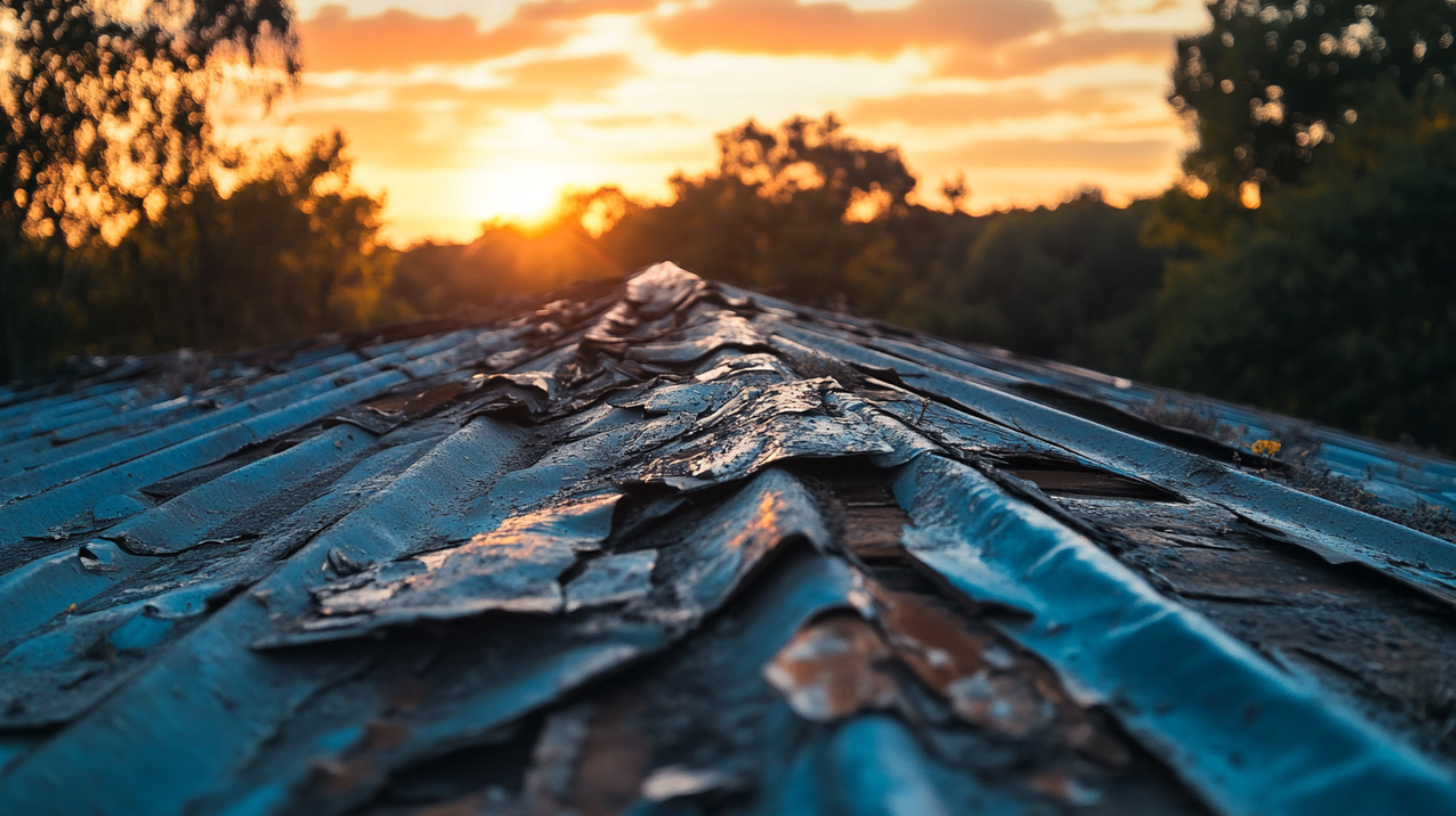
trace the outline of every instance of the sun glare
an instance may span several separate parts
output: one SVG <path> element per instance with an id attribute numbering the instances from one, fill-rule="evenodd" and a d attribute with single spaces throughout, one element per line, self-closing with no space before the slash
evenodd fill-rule
<path id="1" fill-rule="evenodd" d="M 551 215 L 563 189 L 570 185 L 572 180 L 570 170 L 536 162 L 518 162 L 487 167 L 472 173 L 472 182 L 465 192 L 469 200 L 463 203 L 470 214 L 482 221 L 499 218 L 526 226 L 538 225 Z"/>

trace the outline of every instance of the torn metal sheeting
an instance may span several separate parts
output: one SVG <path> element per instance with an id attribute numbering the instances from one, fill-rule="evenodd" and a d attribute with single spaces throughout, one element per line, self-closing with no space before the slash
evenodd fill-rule
<path id="1" fill-rule="evenodd" d="M 455 645 L 446 644 L 427 681 L 435 690 L 395 717 L 405 738 L 387 746 L 373 746 L 359 738 L 330 750 L 338 767 L 363 770 L 338 780 L 311 778 L 300 763 L 287 763 L 240 784 L 245 789 L 257 785 L 273 789 L 300 786 L 308 812 L 337 812 L 387 783 L 382 769 L 405 765 L 454 745 L 471 743 L 515 717 L 597 677 L 660 650 L 692 631 L 675 615 L 662 613 L 660 621 L 636 622 L 642 616 L 623 613 L 582 623 L 570 618 L 530 616 L 514 627 L 501 626 L 498 619 L 480 619 Z M 764 578 L 766 595 L 732 633 L 725 669 L 736 668 L 755 680 L 758 668 L 803 620 L 820 611 L 849 605 L 856 586 L 854 574 L 839 561 L 821 558 L 794 558 L 791 554 L 783 572 Z M 726 602 L 727 592 L 719 592 L 713 602 Z M 308 744 L 296 749 L 306 755 Z M 763 491 L 752 494 L 761 501 Z M 741 679 L 732 687 L 742 689 Z"/>
<path id="2" fill-rule="evenodd" d="M 655 549 L 604 556 L 588 562 L 583 572 L 565 586 L 566 602 L 564 611 L 573 612 L 581 608 L 628 602 L 647 595 L 652 589 L 651 578 L 658 557 Z"/>
<path id="3" fill-rule="evenodd" d="M 1360 563 L 1404 581 L 1439 598 L 1456 604 L 1456 546 L 1405 526 L 1309 495 L 1225 464 L 1092 422 L 961 376 L 968 367 L 936 352 L 921 349 L 900 358 L 857 346 L 857 353 L 878 365 L 894 367 L 919 390 L 967 408 L 1024 433 L 1061 445 L 1097 464 L 1119 472 L 1142 477 L 1169 490 L 1213 501 L 1287 536 L 1290 542 L 1306 548 L 1335 563 Z"/>
<path id="4" fill-rule="evenodd" d="M 707 321 L 673 333 L 655 342 L 631 346 L 625 352 L 626 359 L 649 364 L 684 364 L 700 359 L 724 348 L 753 349 L 767 346 L 766 342 L 747 320 L 727 312 L 722 312 L 710 316 Z"/>
<path id="5" fill-rule="evenodd" d="M 827 379 L 745 388 L 718 410 L 700 420 L 692 432 L 681 441 L 664 448 L 638 472 L 636 479 L 648 483 L 661 483 L 683 490 L 742 478 L 780 461 L 798 458 L 834 458 L 842 456 L 892 454 L 897 448 L 883 438 L 879 430 L 851 414 L 830 416 L 822 390 L 833 386 Z"/>
<path id="6" fill-rule="evenodd" d="M 1308 467 L 1321 468 L 1361 484 L 1362 488 L 1405 508 L 1421 503 L 1456 509 L 1456 463 L 1408 450 L 1394 457 L 1388 447 L 1340 431 L 1205 397 L 1195 397 L 1063 364 L 1025 360 L 996 349 L 978 350 L 935 341 L 926 345 L 934 350 L 988 368 L 1010 373 L 1026 381 L 1081 397 L 1097 404 L 1117 408 L 1142 421 L 1158 423 L 1181 431 L 1193 424 L 1195 433 L 1213 435 L 1224 444 L 1233 439 L 1244 450 L 1259 439 L 1303 439 L 1308 446 L 1301 453 Z"/>
<path id="7" fill-rule="evenodd" d="M 922 559 L 960 592 L 1015 603 L 1032 614 L 1029 620 L 1006 624 L 1005 631 L 1053 665 L 1084 700 L 1112 705 L 1128 728 L 1156 744 L 1180 747 L 1166 759 L 1209 800 L 1230 814 L 1300 813 L 1343 808 L 1348 812 L 1376 812 L 1382 807 L 1425 812 L 1456 808 L 1456 792 L 1447 773 L 1272 666 L 1201 617 L 1159 595 L 1109 555 L 1031 507 L 1013 500 L 972 469 L 935 457 L 925 457 L 910 465 L 896 483 L 896 494 L 923 534 L 910 552 L 953 556 Z M 1332 766 L 1344 769 L 1336 780 L 1329 775 Z M 1232 719 L 1224 711 L 1250 712 Z"/>
<path id="8" fill-rule="evenodd" d="M 1019 656 L 993 631 L 969 632 L 964 619 L 949 610 L 935 607 L 914 595 L 892 592 L 871 582 L 866 588 L 875 601 L 870 619 L 846 613 L 826 616 L 802 628 L 764 669 L 764 677 L 780 691 L 797 715 L 815 722 L 838 722 L 867 711 L 894 710 L 914 717 L 909 684 L 918 681 L 944 701 L 957 718 L 1006 739 L 1025 740 L 1037 732 L 1056 728 L 1050 739 L 1118 766 L 1126 759 L 1115 738 L 1099 733 L 1054 678 L 1033 661 Z"/>
<path id="9" fill-rule="evenodd" d="M 303 631 L 362 634 L 381 626 L 404 624 L 423 619 L 441 620 L 479 614 L 490 610 L 547 614 L 559 612 L 566 606 L 557 578 L 576 563 L 579 553 L 595 550 L 610 530 L 612 512 L 620 493 L 567 503 L 506 518 L 494 532 L 476 535 L 466 544 L 369 569 L 337 585 L 321 587 L 315 594 L 319 615 L 302 623 Z"/>
<path id="10" fill-rule="evenodd" d="M 121 578 L 129 559 L 108 542 L 84 544 L 35 561 L 0 577 L 0 642 L 8 642 L 50 619 L 74 609 L 76 605 L 104 591 Z"/>
<path id="11" fill-rule="evenodd" d="M 104 698 L 142 664 L 160 657 L 190 626 L 161 626 L 146 622 L 127 624 L 111 616 L 114 608 L 128 609 L 130 615 L 146 615 L 148 605 L 174 609 L 170 595 L 196 599 L 196 593 L 215 587 L 246 588 L 271 573 L 278 561 L 389 485 L 395 475 L 426 452 L 429 439 L 388 447 L 351 469 L 317 499 L 274 525 L 267 535 L 240 544 L 245 550 L 205 548 L 179 557 L 151 558 L 129 556 L 113 542 L 94 540 L 81 547 L 82 566 L 96 571 L 104 562 L 126 570 L 104 570 L 116 579 L 105 589 L 78 604 L 78 613 L 88 620 L 112 621 L 121 625 L 112 634 L 131 632 L 121 626 L 144 627 L 150 635 L 145 643 L 129 637 L 125 648 L 114 652 L 115 642 L 68 636 L 77 613 L 64 612 L 32 632 L 0 660 L 0 684 L 10 690 L 0 708 L 0 727 L 36 727 L 68 722 Z M 51 656 L 51 670 L 80 681 L 52 684 L 40 683 L 26 670 L 7 672 L 7 660 L 37 650 Z M 288 608 L 286 596 L 264 586 L 247 594 L 255 603 L 274 612 Z M 46 643 L 66 646 L 60 651 L 32 646 L 30 640 L 44 638 Z M 226 553 L 226 558 L 203 558 L 212 552 Z"/>
<path id="12" fill-rule="evenodd" d="M 896 655 L 920 681 L 946 699 L 957 716 L 981 727 L 1015 738 L 1023 738 L 1058 721 L 1077 735 L 1086 730 L 1080 712 L 1050 679 L 1038 676 L 1035 666 L 1029 667 L 989 632 L 969 633 L 962 619 L 948 610 L 934 607 L 913 596 L 893 593 L 872 584 L 878 615 Z"/>
<path id="13" fill-rule="evenodd" d="M 769 470 L 757 477 L 698 523 L 691 539 L 659 555 L 674 576 L 671 582 L 677 598 L 677 607 L 686 620 L 696 621 L 702 614 L 721 605 L 770 554 L 791 538 L 801 538 L 821 549 L 827 547 L 831 539 L 819 515 L 816 502 L 800 481 L 782 471 Z"/>
<path id="14" fill-rule="evenodd" d="M 302 663 L 280 662 L 252 651 L 251 643 L 277 635 L 286 621 L 304 615 L 311 605 L 309 590 L 325 582 L 319 568 L 335 546 L 357 561 L 380 560 L 413 543 L 428 530 L 396 530 L 394 521 L 433 507 L 442 511 L 496 475 L 501 458 L 509 455 L 517 435 L 484 417 L 434 446 L 350 513 L 278 565 L 244 595 L 237 596 L 168 649 L 128 683 L 100 702 L 83 721 L 94 725 L 64 731 L 36 747 L 0 780 L 0 798 L 39 813 L 59 800 L 99 812 L 177 813 L 190 802 L 218 793 L 292 715 L 321 690 L 357 672 L 371 661 L 367 654 L 332 652 Z M 78 790 L 51 774 L 38 772 L 52 762 L 74 767 L 99 750 L 114 756 L 135 756 L 133 764 L 96 769 L 97 785 Z M 154 747 L 152 752 L 136 754 L 137 740 Z M 209 751 L 196 752 L 192 746 L 206 742 Z"/>
<path id="15" fill-rule="evenodd" d="M 0 527 L 23 536 L 42 537 L 59 525 L 68 524 L 106 498 L 221 459 L 245 447 L 323 418 L 337 409 L 411 378 L 404 368 L 419 367 L 419 374 L 427 374 L 454 362 L 461 349 L 452 348 L 327 391 L 260 414 L 255 414 L 172 445 L 171 441 L 154 443 L 171 445 L 127 462 L 129 451 L 95 463 L 86 461 L 74 469 L 84 471 L 100 465 L 102 469 L 57 487 L 22 498 L 0 507 Z M 44 467 L 20 474 L 29 481 L 45 478 Z M 178 426 L 167 429 L 173 437 L 185 430 Z M 38 490 L 33 484 L 17 490 Z M 138 446 L 122 442 L 116 445 L 131 448 Z M 286 399 L 290 392 L 277 392 Z"/>
<path id="16" fill-rule="evenodd" d="M 208 534 L 262 503 L 286 503 L 289 495 L 299 493 L 298 487 L 332 468 L 347 467 L 366 451 L 375 438 L 373 434 L 351 426 L 337 426 L 311 439 L 202 485 L 168 502 L 131 519 L 128 523 L 107 532 L 107 536 L 121 543 L 130 553 L 155 555 L 178 552 L 206 541 Z"/>
<path id="17" fill-rule="evenodd" d="M 1455 809 L 1456 642 L 1444 598 L 1456 596 L 1456 560 L 1448 542 L 1294 491 L 1276 475 L 1235 463 L 1221 440 L 1176 428 L 1158 400 L 1186 398 L 1065 366 L 945 341 L 704 281 L 668 263 L 616 283 L 592 282 L 508 314 L 430 319 L 262 352 L 89 360 L 56 382 L 0 396 L 0 801 L 19 813 L 267 815 L 430 812 L 563 814 L 982 813 L 1257 814 L 1439 812 Z M 1456 465 L 1322 429 L 1302 427 L 1333 471 L 1366 470 L 1369 493 L 1398 506 L 1456 493 Z M 1217 420 L 1280 433 L 1280 418 L 1213 403 Z"/>

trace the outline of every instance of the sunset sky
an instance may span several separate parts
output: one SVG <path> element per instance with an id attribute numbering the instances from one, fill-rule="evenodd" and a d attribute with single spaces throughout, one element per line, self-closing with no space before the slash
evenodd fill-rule
<path id="1" fill-rule="evenodd" d="M 402 244 L 427 236 L 468 241 L 490 217 L 529 220 L 549 210 L 561 188 L 618 184 L 642 198 L 665 198 L 671 173 L 702 174 L 717 160 L 712 135 L 750 118 L 771 126 L 796 113 L 815 117 L 835 111 L 851 134 L 877 144 L 896 144 L 921 182 L 920 201 L 942 207 L 941 181 L 963 170 L 973 212 L 1056 201 L 1084 184 L 1099 184 L 1115 202 L 1167 187 L 1187 138 L 1165 102 L 1174 36 L 1207 26 L 1201 0 L 528 0 L 355 0 L 297 3 L 305 67 L 301 88 L 266 117 L 235 111 L 224 125 L 225 138 L 298 147 L 332 126 L 349 137 L 359 185 L 387 197 L 388 238 Z"/>

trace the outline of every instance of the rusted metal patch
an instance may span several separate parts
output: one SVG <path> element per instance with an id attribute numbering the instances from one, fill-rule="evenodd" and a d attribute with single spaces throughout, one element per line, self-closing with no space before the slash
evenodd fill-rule
<path id="1" fill-rule="evenodd" d="M 889 660 L 891 652 L 872 625 L 856 616 L 840 614 L 819 620 L 799 632 L 764 669 L 764 675 L 786 698 L 796 713 L 809 720 L 831 722 L 868 710 L 893 708 L 898 696 L 897 682 L 881 665 Z"/>
<path id="2" fill-rule="evenodd" d="M 1456 807 L 1456 793 L 1442 769 L 1358 719 L 1338 704 L 1302 686 L 1196 614 L 1163 598 L 1091 543 L 1003 493 L 968 467 L 926 456 L 907 468 L 895 487 L 919 531 L 906 546 L 966 596 L 1010 602 L 1032 615 L 1026 623 L 1007 625 L 1004 630 L 1054 665 L 1083 700 L 1107 703 L 1131 731 L 1170 750 L 1165 758 L 1207 799 L 1229 814 L 1298 813 L 1313 808 L 1341 806 L 1372 814 L 1398 796 L 1410 807 L 1428 810 Z M 1347 764 L 1351 771 L 1336 781 L 1329 778 L 1328 767 Z"/>

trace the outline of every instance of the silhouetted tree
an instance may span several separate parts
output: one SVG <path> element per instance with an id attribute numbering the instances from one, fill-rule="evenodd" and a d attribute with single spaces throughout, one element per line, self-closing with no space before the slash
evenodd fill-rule
<path id="1" fill-rule="evenodd" d="M 1418 98 L 1455 82 L 1456 48 L 1453 43 L 1456 8 L 1445 0 L 1407 0 L 1367 3 L 1356 0 L 1219 0 L 1208 5 L 1212 25 L 1208 31 L 1179 41 L 1170 102 L 1194 127 L 1199 142 L 1183 161 L 1188 177 L 1215 195 L 1237 200 L 1241 183 L 1252 182 L 1267 187 L 1299 181 L 1313 157 L 1360 117 L 1379 85 L 1390 85 L 1406 98 Z"/>
<path id="2" fill-rule="evenodd" d="M 1180 43 L 1171 101 L 1195 126 L 1199 142 L 1185 159 L 1186 181 L 1162 197 L 1143 234 L 1149 242 L 1178 249 L 1185 256 L 1172 262 L 1157 307 L 1158 334 L 1144 371 L 1155 380 L 1391 438 L 1404 433 L 1451 448 L 1456 442 L 1444 415 L 1456 358 L 1447 335 L 1456 301 L 1450 270 L 1456 253 L 1449 226 L 1456 189 L 1450 185 L 1456 76 L 1456 7 L 1444 0 L 1370 2 L 1295 2 L 1211 4 L 1212 29 Z M 1241 203 L 1240 187 L 1260 192 Z"/>
<path id="3" fill-rule="evenodd" d="M 4 322 L 5 366 L 12 377 L 24 372 L 27 359 L 42 360 L 48 334 L 56 334 L 75 291 L 75 262 L 68 252 L 101 230 L 114 239 L 144 215 L 187 200 L 206 182 L 213 153 L 208 105 L 227 76 L 225 63 L 266 64 L 272 71 L 252 75 L 266 96 L 298 72 L 290 10 L 284 0 L 192 0 L 130 4 L 72 0 L 5 0 L 1 11 L 10 35 L 3 44 L 5 71 L 0 97 L 7 125 L 0 133 L 0 318 Z"/>
<path id="4" fill-rule="evenodd" d="M 378 246 L 381 202 L 352 188 L 343 137 L 337 132 L 315 141 L 303 155 L 274 154 L 233 168 L 239 177 L 231 194 L 223 195 L 211 178 L 195 189 L 189 199 L 143 220 L 114 247 L 94 240 L 84 248 L 84 283 L 76 297 L 79 309 L 70 331 L 94 350 L 159 351 L 184 346 L 225 350 L 268 345 L 326 331 L 357 328 L 404 316 L 408 311 L 386 297 L 397 255 Z"/>
<path id="5" fill-rule="evenodd" d="M 1083 191 L 1057 207 L 1012 211 L 987 218 L 985 230 L 968 250 L 963 263 L 939 298 L 940 304 L 916 322 L 941 334 L 1000 345 L 1025 354 L 1059 359 L 1119 374 L 1137 374 L 1153 334 L 1153 305 L 1164 267 L 1161 253 L 1139 247 L 1138 232 L 1152 204 L 1144 200 L 1122 210 L 1106 203 L 1097 189 Z"/>
<path id="6" fill-rule="evenodd" d="M 1406 433 L 1423 443 L 1456 451 L 1456 428 L 1449 409 L 1456 400 L 1456 250 L 1456 104 L 1415 104 L 1393 91 L 1367 99 L 1358 123 L 1309 170 L 1304 185 L 1286 185 L 1266 197 L 1261 208 L 1232 231 L 1227 250 L 1172 264 L 1159 305 L 1159 333 L 1148 363 L 1148 373 L 1156 380 L 1392 439 Z"/>
<path id="7" fill-rule="evenodd" d="M 502 297 L 553 289 L 583 280 L 616 277 L 629 270 L 605 253 L 595 237 L 619 221 L 625 214 L 642 208 L 613 186 L 587 192 L 572 192 L 564 195 L 555 215 L 544 224 L 531 229 L 496 220 L 482 225 L 481 234 L 468 245 L 421 242 L 401 254 L 391 294 L 415 312 L 426 314 L 445 314 L 466 305 L 484 305 Z"/>
<path id="8" fill-rule="evenodd" d="M 627 268 L 666 258 L 711 277 L 805 301 L 843 301 L 864 311 L 883 314 L 890 310 L 910 271 L 898 258 L 896 242 L 887 225 L 906 216 L 911 208 L 906 199 L 917 183 L 894 148 L 873 147 L 847 135 L 832 114 L 818 121 L 795 116 L 771 132 L 752 121 L 717 136 L 720 157 L 718 169 L 695 179 L 679 174 L 670 180 L 675 199 L 669 206 L 628 210 L 601 240 L 607 252 Z"/>

